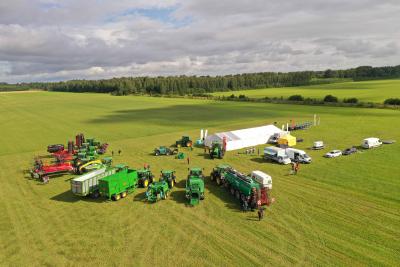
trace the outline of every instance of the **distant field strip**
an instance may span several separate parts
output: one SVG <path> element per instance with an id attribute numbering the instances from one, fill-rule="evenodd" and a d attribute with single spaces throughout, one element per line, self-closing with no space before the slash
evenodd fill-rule
<path id="1" fill-rule="evenodd" d="M 232 94 L 238 95 L 243 94 L 249 97 L 256 98 L 271 97 L 282 97 L 286 98 L 292 95 L 300 94 L 304 97 L 323 99 L 326 95 L 330 94 L 335 96 L 342 100 L 345 98 L 355 97 L 364 102 L 373 102 L 382 103 L 385 99 L 392 98 L 400 98 L 400 80 L 377 80 L 375 81 L 350 82 L 326 84 L 311 86 L 294 87 L 274 88 L 259 89 L 235 91 L 221 92 L 212 93 L 216 96 L 228 96 Z"/>

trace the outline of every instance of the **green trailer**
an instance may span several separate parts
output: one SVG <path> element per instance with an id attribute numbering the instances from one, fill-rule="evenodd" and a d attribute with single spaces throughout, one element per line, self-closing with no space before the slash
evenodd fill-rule
<path id="1" fill-rule="evenodd" d="M 186 181 L 186 188 L 185 193 L 190 205 L 194 206 L 199 204 L 200 200 L 203 200 L 205 196 L 204 195 L 204 177 L 202 173 L 203 168 L 190 168 L 188 177 Z"/>
<path id="2" fill-rule="evenodd" d="M 120 165 L 115 166 L 115 173 L 109 176 L 99 179 L 99 189 L 100 195 L 109 199 L 116 201 L 127 196 L 127 194 L 134 192 L 134 191 L 138 184 L 138 174 L 135 169 L 131 169 L 127 166 L 123 164 L 118 164 Z"/>
<path id="3" fill-rule="evenodd" d="M 90 196 L 97 199 L 100 195 L 98 186 L 99 182 L 99 179 L 115 174 L 116 168 L 110 168 L 104 167 L 99 169 L 98 169 L 77 177 L 71 180 L 71 190 L 73 194 L 80 196 Z"/>
<path id="4" fill-rule="evenodd" d="M 149 168 L 144 168 L 137 170 L 138 174 L 139 182 L 138 182 L 140 187 L 145 188 L 147 188 L 149 184 L 153 183 L 154 179 L 154 175 L 152 173 Z"/>
<path id="5" fill-rule="evenodd" d="M 171 190 L 167 182 L 163 180 L 162 180 L 158 182 L 152 182 L 154 183 L 150 184 L 146 192 L 146 200 L 150 202 L 155 202 L 161 199 L 167 199 L 167 198 L 169 195 L 170 190 Z"/>

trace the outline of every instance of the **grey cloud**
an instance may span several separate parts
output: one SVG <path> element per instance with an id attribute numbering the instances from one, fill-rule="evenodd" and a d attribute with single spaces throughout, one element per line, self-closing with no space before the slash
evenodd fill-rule
<path id="1" fill-rule="evenodd" d="M 382 65 L 399 64 L 400 29 L 398 30 L 400 5 L 397 1 L 359 0 L 350 1 L 338 0 L 321 1 L 313 0 L 299 1 L 291 0 L 280 2 L 269 0 L 240 1 L 180 0 L 161 1 L 150 0 L 131 1 L 127 0 L 113 1 L 79 0 L 61 1 L 53 8 L 50 0 L 46 9 L 39 3 L 47 1 L 5 0 L 0 3 L 0 80 L 9 82 L 86 78 L 106 78 L 116 76 L 138 75 L 199 74 L 215 75 L 242 72 L 279 71 L 353 67 L 359 65 Z M 132 8 L 175 7 L 176 11 L 171 14 L 179 19 L 190 17 L 190 23 L 178 26 L 153 18 L 129 12 Z"/>

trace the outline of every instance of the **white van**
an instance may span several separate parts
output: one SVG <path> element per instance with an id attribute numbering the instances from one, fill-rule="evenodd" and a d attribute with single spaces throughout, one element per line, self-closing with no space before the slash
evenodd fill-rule
<path id="1" fill-rule="evenodd" d="M 286 150 L 286 154 L 291 160 L 295 162 L 297 161 L 303 163 L 311 163 L 312 158 L 308 156 L 304 151 L 297 149 L 291 148 L 287 148 Z"/>
<path id="2" fill-rule="evenodd" d="M 272 160 L 277 162 L 281 164 L 290 164 L 291 162 L 290 158 L 286 155 L 285 149 L 277 147 L 271 147 L 273 146 L 264 148 L 264 159 L 268 160 Z"/>
<path id="3" fill-rule="evenodd" d="M 363 140 L 361 147 L 362 145 L 362 147 L 367 149 L 381 146 L 382 144 L 381 140 L 378 138 L 370 137 L 372 138 L 367 138 Z"/>
<path id="4" fill-rule="evenodd" d="M 251 176 L 255 181 L 261 185 L 261 187 L 266 187 L 264 188 L 272 189 L 272 177 L 269 175 L 261 171 L 255 170 L 257 171 L 252 171 Z"/>

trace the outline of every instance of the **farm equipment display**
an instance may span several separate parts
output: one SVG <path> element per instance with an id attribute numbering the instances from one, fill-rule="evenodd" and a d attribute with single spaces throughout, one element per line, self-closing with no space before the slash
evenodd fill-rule
<path id="1" fill-rule="evenodd" d="M 176 183 L 176 180 L 175 171 L 171 170 L 162 170 L 161 173 L 160 177 L 160 181 L 165 181 L 168 185 L 170 189 L 173 188 Z"/>
<path id="2" fill-rule="evenodd" d="M 181 139 L 176 141 L 176 147 L 192 147 L 193 143 L 189 136 L 182 136 L 182 138 Z"/>
<path id="3" fill-rule="evenodd" d="M 154 175 L 152 173 L 149 168 L 143 168 L 137 170 L 139 180 L 138 183 L 140 187 L 145 188 L 149 186 L 149 184 L 153 183 L 154 179 Z"/>
<path id="4" fill-rule="evenodd" d="M 209 150 L 209 154 L 211 159 L 217 158 L 222 159 L 224 157 L 225 151 L 224 147 L 222 143 L 217 141 L 213 141 L 211 146 Z"/>
<path id="5" fill-rule="evenodd" d="M 165 146 L 161 146 L 159 147 L 154 149 L 154 152 L 155 156 L 164 155 L 172 155 L 178 152 L 178 149 L 174 148 L 170 148 Z"/>
<path id="6" fill-rule="evenodd" d="M 146 192 L 146 200 L 150 202 L 155 202 L 159 200 L 160 199 L 167 199 L 168 196 L 171 189 L 168 184 L 165 180 L 159 180 L 161 181 L 151 183 L 148 187 L 147 191 Z"/>
<path id="7" fill-rule="evenodd" d="M 204 195 L 204 177 L 202 173 L 202 168 L 190 168 L 188 177 L 186 181 L 186 188 L 185 192 L 186 197 L 188 200 L 190 205 L 194 206 L 199 204 L 200 200 L 203 200 L 205 196 Z"/>
<path id="8" fill-rule="evenodd" d="M 117 201 L 121 198 L 125 198 L 128 194 L 133 192 L 137 186 L 138 182 L 138 174 L 136 170 L 130 168 L 124 164 L 120 164 L 115 166 L 115 173 L 108 176 L 102 178 L 98 180 L 99 185 L 98 186 L 100 195 L 107 198 L 107 199 Z"/>
<path id="9" fill-rule="evenodd" d="M 222 177 L 223 173 L 227 171 L 227 170 L 232 168 L 230 165 L 226 164 L 220 164 L 213 168 L 213 169 L 210 175 L 210 179 L 211 181 L 215 181 L 217 185 L 221 185 L 222 183 Z"/>
<path id="10" fill-rule="evenodd" d="M 42 179 L 43 182 L 47 183 L 49 180 L 49 176 L 52 175 L 66 173 L 72 172 L 74 169 L 71 163 L 67 162 L 58 162 L 54 164 L 48 165 L 44 165 L 41 159 L 36 159 L 34 165 L 33 169 L 30 171 L 31 175 L 32 178 L 37 179 Z"/>
<path id="11" fill-rule="evenodd" d="M 223 186 L 228 189 L 233 196 L 242 203 L 246 202 L 246 207 L 250 207 L 252 211 L 253 210 L 262 205 L 270 205 L 271 202 L 268 194 L 270 186 L 268 181 L 266 182 L 262 180 L 258 174 L 256 175 L 248 176 L 237 171 L 232 168 L 227 168 L 223 169 L 222 166 L 217 166 L 216 170 L 220 169 L 220 176 L 216 177 L 215 181 L 220 181 Z"/>
<path id="12" fill-rule="evenodd" d="M 99 179 L 115 174 L 117 168 L 110 168 L 104 167 L 99 169 L 98 169 L 77 177 L 71 180 L 71 190 L 73 194 L 80 196 L 90 196 L 93 198 L 98 198 L 100 195 L 98 184 L 99 184 Z"/>

